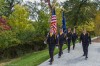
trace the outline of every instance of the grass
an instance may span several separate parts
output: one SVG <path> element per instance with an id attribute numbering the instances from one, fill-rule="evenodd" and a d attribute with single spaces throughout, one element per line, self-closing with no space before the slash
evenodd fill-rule
<path id="1" fill-rule="evenodd" d="M 36 66 L 40 64 L 50 58 L 49 57 L 48 49 L 47 49 L 45 50 L 40 51 L 27 54 L 19 58 L 16 58 L 16 60 L 14 60 L 4 66 Z M 59 48 L 55 48 L 54 54 L 57 54 L 59 50 L 57 49 Z M 67 45 L 65 45 L 64 44 L 63 49 L 67 48 Z"/>

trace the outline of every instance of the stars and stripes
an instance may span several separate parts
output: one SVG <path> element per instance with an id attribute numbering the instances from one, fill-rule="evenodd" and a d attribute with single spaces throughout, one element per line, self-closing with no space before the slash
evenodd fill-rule
<path id="1" fill-rule="evenodd" d="M 56 33 L 57 31 L 57 21 L 55 12 L 55 8 L 52 12 L 51 20 L 50 29 L 51 31 L 52 29 L 53 33 Z"/>

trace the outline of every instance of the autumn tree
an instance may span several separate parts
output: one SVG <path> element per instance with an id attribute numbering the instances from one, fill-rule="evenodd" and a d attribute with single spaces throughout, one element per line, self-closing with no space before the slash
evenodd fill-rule
<path id="1" fill-rule="evenodd" d="M 95 19 L 95 32 L 97 36 L 100 36 L 100 11 L 98 11 Z"/>

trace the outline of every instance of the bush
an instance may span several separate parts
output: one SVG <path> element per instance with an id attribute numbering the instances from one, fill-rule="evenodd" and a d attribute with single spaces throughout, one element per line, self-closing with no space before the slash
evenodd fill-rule
<path id="1" fill-rule="evenodd" d="M 16 33 L 11 31 L 4 31 L 0 33 L 0 48 L 2 48 L 2 49 L 10 47 L 21 43 L 21 41 L 20 40 L 16 38 Z"/>
<path id="2" fill-rule="evenodd" d="M 44 44 L 44 38 L 42 37 L 36 36 L 38 37 L 33 38 L 34 48 L 35 51 L 42 50 L 46 48 L 47 46 L 48 45 Z"/>

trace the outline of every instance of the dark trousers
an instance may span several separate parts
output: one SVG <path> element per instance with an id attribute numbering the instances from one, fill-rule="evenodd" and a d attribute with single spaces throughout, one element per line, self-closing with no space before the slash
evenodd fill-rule
<path id="1" fill-rule="evenodd" d="M 62 52 L 62 50 L 63 44 L 59 44 L 59 56 L 61 56 Z"/>
<path id="2" fill-rule="evenodd" d="M 75 44 L 76 40 L 74 39 L 72 40 L 73 46 L 73 50 L 75 48 Z"/>
<path id="3" fill-rule="evenodd" d="M 69 39 L 67 40 L 68 44 L 67 42 L 68 46 L 68 51 L 70 51 L 70 47 L 71 39 Z"/>
<path id="4" fill-rule="evenodd" d="M 54 50 L 55 48 L 55 44 L 49 44 L 49 52 L 50 58 L 50 62 L 52 62 L 54 58 L 53 57 Z"/>
<path id="5" fill-rule="evenodd" d="M 82 43 L 84 55 L 87 57 L 88 55 L 88 49 L 89 43 Z"/>

